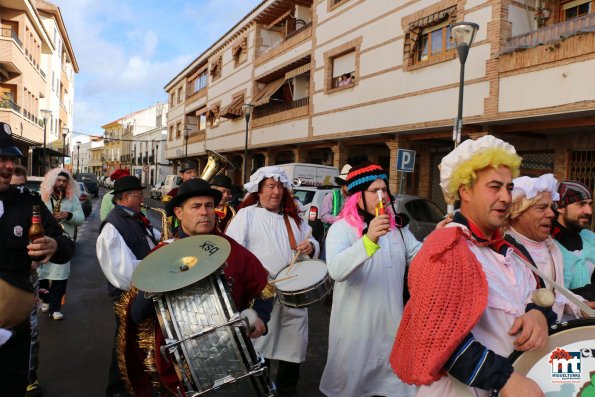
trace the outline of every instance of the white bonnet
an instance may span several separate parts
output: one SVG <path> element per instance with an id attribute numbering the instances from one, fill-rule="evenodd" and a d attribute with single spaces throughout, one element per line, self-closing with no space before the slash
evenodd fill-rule
<path id="1" fill-rule="evenodd" d="M 259 183 L 264 179 L 268 178 L 272 178 L 282 183 L 285 188 L 289 189 L 293 188 L 288 178 L 285 170 L 277 166 L 266 166 L 258 169 L 255 173 L 250 176 L 250 181 L 244 184 L 244 188 L 250 193 L 257 193 Z"/>
<path id="2" fill-rule="evenodd" d="M 513 200 L 521 196 L 525 196 L 526 199 L 532 199 L 540 193 L 543 192 L 547 192 L 551 193 L 552 199 L 554 201 L 559 201 L 559 194 L 557 190 L 557 181 L 551 173 L 548 173 L 536 178 L 533 178 L 526 176 L 519 177 L 513 180 L 514 186 L 512 193 Z"/>
<path id="3" fill-rule="evenodd" d="M 458 187 L 451 187 L 450 184 L 453 177 L 459 166 L 481 153 L 491 149 L 499 149 L 508 154 L 516 155 L 515 148 L 506 142 L 491 135 L 485 135 L 476 140 L 470 139 L 465 140 L 456 148 L 443 158 L 439 166 L 440 172 L 440 185 L 446 196 L 451 196 L 453 190 Z"/>

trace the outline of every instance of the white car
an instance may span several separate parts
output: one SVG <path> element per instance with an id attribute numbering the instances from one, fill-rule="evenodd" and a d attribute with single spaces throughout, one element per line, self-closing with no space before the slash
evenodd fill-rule
<path id="1" fill-rule="evenodd" d="M 322 202 L 328 193 L 341 188 L 338 186 L 325 186 L 321 187 L 301 185 L 293 188 L 293 195 L 301 203 L 305 210 L 301 215 L 302 219 L 312 227 L 312 235 L 320 242 L 324 232 L 324 228 L 321 219 Z"/>

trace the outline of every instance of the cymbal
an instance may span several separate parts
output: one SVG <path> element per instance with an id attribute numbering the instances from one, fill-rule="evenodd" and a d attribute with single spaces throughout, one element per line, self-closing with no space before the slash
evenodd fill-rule
<path id="1" fill-rule="evenodd" d="M 231 245 L 225 238 L 214 235 L 198 235 L 177 240 L 153 252 L 140 262 L 134 271 L 132 277 L 132 284 L 141 291 L 158 293 L 176 290 L 197 282 L 207 277 L 222 266 L 230 254 Z"/>

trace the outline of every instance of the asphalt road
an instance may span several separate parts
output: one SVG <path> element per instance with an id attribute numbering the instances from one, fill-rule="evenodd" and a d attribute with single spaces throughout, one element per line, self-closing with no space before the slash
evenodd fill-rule
<path id="1" fill-rule="evenodd" d="M 99 198 L 93 199 L 93 212 L 79 230 L 76 253 L 71 263 L 71 273 L 63 308 L 64 320 L 56 321 L 39 312 L 41 350 L 40 354 L 39 375 L 44 397 L 103 397 L 105 393 L 112 341 L 115 326 L 110 302 L 106 292 L 106 281 L 97 262 L 95 247 L 99 226 L 99 211 L 102 195 L 106 190 L 101 189 Z M 302 366 L 298 397 L 310 397 L 323 396 L 317 389 L 326 360 L 330 307 L 318 302 L 309 309 L 309 344 L 307 360 Z M 149 211 L 148 215 L 152 223 L 159 226 L 161 221 L 157 212 Z M 147 197 L 146 204 L 153 206 L 161 206 L 158 202 Z"/>

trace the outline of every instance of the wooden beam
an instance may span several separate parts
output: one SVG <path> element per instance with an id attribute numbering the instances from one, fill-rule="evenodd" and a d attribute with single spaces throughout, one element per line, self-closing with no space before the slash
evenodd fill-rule
<path id="1" fill-rule="evenodd" d="M 581 127 L 595 127 L 595 116 L 567 119 L 548 120 L 502 125 L 492 125 L 493 133 L 498 133 L 500 134 L 517 132 L 522 131 L 536 131 L 543 130 L 566 129 Z"/>

